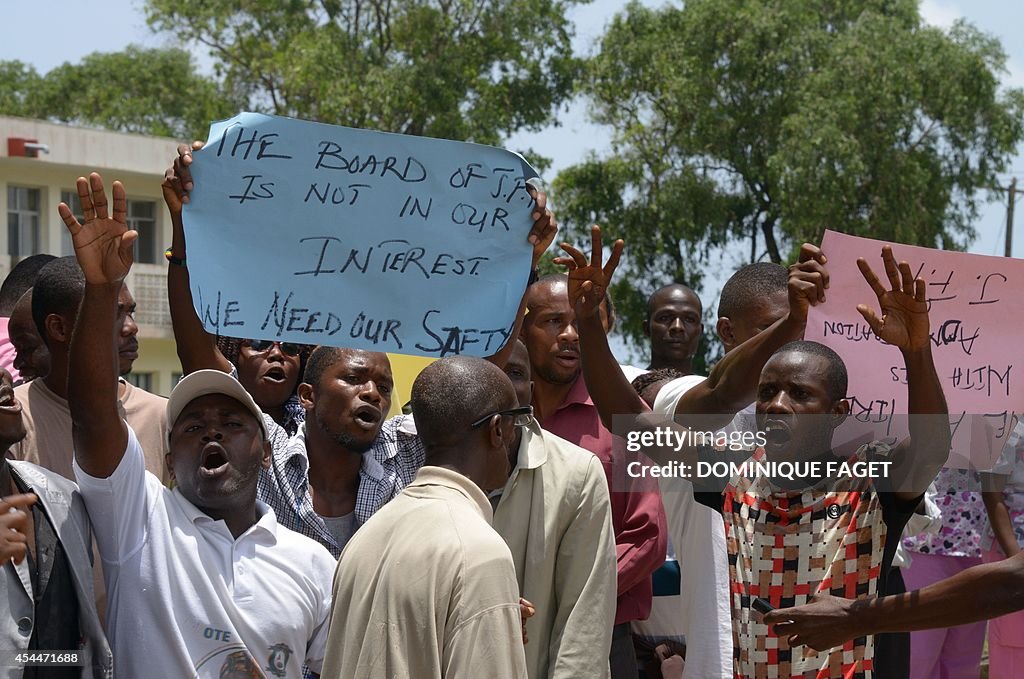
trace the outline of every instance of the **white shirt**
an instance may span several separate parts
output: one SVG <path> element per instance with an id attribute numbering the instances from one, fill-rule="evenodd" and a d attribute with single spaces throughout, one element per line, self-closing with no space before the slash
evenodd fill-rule
<path id="1" fill-rule="evenodd" d="M 620 364 L 620 367 L 630 384 L 638 377 L 650 371 L 626 364 L 625 364 Z"/>
<path id="2" fill-rule="evenodd" d="M 632 632 L 651 641 L 669 639 L 680 643 L 685 642 L 685 631 L 680 613 L 683 607 L 681 590 L 682 584 L 682 575 L 674 545 L 669 538 L 665 564 L 653 573 L 653 594 L 651 610 L 647 619 L 630 621 Z"/>
<path id="3" fill-rule="evenodd" d="M 708 378 L 698 375 L 690 375 L 672 380 L 664 385 L 659 391 L 652 409 L 654 412 L 668 416 L 673 416 L 683 395 L 693 387 L 705 381 Z M 721 429 L 726 432 L 737 431 L 741 432 L 745 431 L 756 432 L 757 428 L 755 410 L 755 404 L 752 402 L 736 414 L 731 422 Z"/>
<path id="4" fill-rule="evenodd" d="M 669 537 L 676 550 L 680 571 L 679 617 L 686 640 L 687 656 L 683 675 L 685 679 L 704 679 L 708 677 L 731 677 L 733 668 L 733 645 L 727 545 L 723 521 L 720 514 L 696 502 L 690 481 L 678 478 L 658 478 L 666 514 Z M 682 396 L 688 391 L 705 380 L 704 376 L 690 375 L 670 381 L 661 388 L 655 400 L 653 412 L 672 417 Z M 739 423 L 736 419 L 727 428 Z"/>
<path id="5" fill-rule="evenodd" d="M 131 427 L 123 460 L 108 479 L 90 477 L 75 463 L 74 472 L 90 516 L 101 555 L 108 594 L 107 627 L 118 677 L 220 677 L 227 668 L 273 677 L 301 677 L 302 664 L 319 673 L 324 655 L 335 562 L 324 546 L 277 525 L 273 511 L 263 503 L 257 503 L 258 522 L 235 540 L 224 522 L 207 516 L 176 491 L 167 490 L 144 466 L 144 456 Z"/>

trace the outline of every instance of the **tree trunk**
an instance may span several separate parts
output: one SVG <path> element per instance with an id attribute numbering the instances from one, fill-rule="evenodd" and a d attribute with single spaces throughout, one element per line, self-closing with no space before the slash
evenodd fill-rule
<path id="1" fill-rule="evenodd" d="M 776 222 L 775 218 L 767 218 L 763 221 L 761 226 L 769 256 L 772 262 L 781 264 L 781 258 L 776 240 L 774 234 L 774 226 Z"/>

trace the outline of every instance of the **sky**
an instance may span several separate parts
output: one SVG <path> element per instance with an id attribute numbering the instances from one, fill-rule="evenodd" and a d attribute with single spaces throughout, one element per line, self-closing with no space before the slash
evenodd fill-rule
<path id="1" fill-rule="evenodd" d="M 19 60 L 31 64 L 42 74 L 67 61 L 75 62 L 93 51 L 117 51 L 132 43 L 148 46 L 174 46 L 178 44 L 173 34 L 155 35 L 146 27 L 142 0 L 93 0 L 87 3 L 47 0 L 35 0 L 31 2 L 5 2 L 6 36 L 0 43 L 0 60 Z M 985 32 L 999 38 L 1008 56 L 1008 74 L 1003 78 L 1006 86 L 1024 87 L 1024 42 L 1015 36 L 1015 30 L 1024 24 L 1024 3 L 1001 0 L 923 0 L 920 11 L 927 23 L 946 28 L 959 18 L 964 18 Z M 583 103 L 574 102 L 559 112 L 561 124 L 536 133 L 514 135 L 509 141 L 509 148 L 531 148 L 554 160 L 544 179 L 550 181 L 559 170 L 580 161 L 591 151 L 602 154 L 610 150 L 610 135 L 607 129 L 588 122 Z M 626 4 L 624 0 L 595 0 L 590 4 L 575 8 L 569 14 L 575 25 L 574 50 L 583 55 L 592 53 L 606 25 Z M 970 252 L 990 255 L 1003 253 L 1006 212 L 1005 192 L 983 207 L 976 228 L 979 236 L 969 248 Z M 718 253 L 719 262 L 716 270 L 728 272 L 745 261 L 743 252 L 750 253 L 745 244 L 734 251 Z M 1005 187 L 1015 175 L 1024 185 L 1024 153 L 1018 153 L 1000 182 Z M 1024 210 L 1018 210 L 1018 225 L 1014 233 L 1014 255 L 1024 257 Z M 709 280 L 704 294 L 705 306 L 714 306 L 723 280 Z M 205 54 L 195 53 L 200 66 L 211 63 Z M 646 5 L 661 6 L 661 1 L 643 0 Z"/>

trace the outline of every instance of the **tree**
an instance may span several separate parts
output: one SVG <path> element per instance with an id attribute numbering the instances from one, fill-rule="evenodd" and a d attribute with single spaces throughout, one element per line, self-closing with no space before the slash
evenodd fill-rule
<path id="1" fill-rule="evenodd" d="M 0 113 L 7 115 L 26 117 L 33 117 L 33 112 L 39 107 L 35 99 L 39 91 L 40 77 L 33 67 L 22 62 L 16 61 L 0 61 Z"/>
<path id="2" fill-rule="evenodd" d="M 65 63 L 40 77 L 34 69 L 19 62 L 0 62 L 0 113 L 76 124 L 97 126 L 120 131 L 188 139 L 205 138 L 210 121 L 229 117 L 239 110 L 240 98 L 224 92 L 213 80 L 198 73 L 190 55 L 181 49 L 152 49 L 130 46 L 122 52 L 89 54 L 78 64 Z"/>
<path id="3" fill-rule="evenodd" d="M 1024 91 L 999 88 L 999 75 L 1005 72 L 1006 57 L 997 41 L 961 21 L 947 31 L 923 25 L 914 0 L 859 0 L 835 3 L 816 0 L 689 0 L 681 7 L 650 9 L 634 3 L 613 20 L 601 42 L 599 53 L 589 61 L 583 88 L 594 120 L 613 128 L 612 152 L 604 158 L 594 156 L 560 173 L 553 185 L 561 222 L 580 238 L 591 221 L 600 222 L 611 236 L 627 239 L 627 254 L 617 288 L 626 334 L 634 343 L 640 341 L 641 301 L 653 289 L 674 279 L 698 288 L 712 248 L 737 247 L 759 260 L 759 245 L 773 261 L 784 262 L 802 241 L 818 242 L 825 227 L 853 234 L 946 249 L 962 249 L 973 237 L 979 191 L 992 188 L 1024 133 Z"/>
<path id="4" fill-rule="evenodd" d="M 281 0 L 148 0 L 147 9 L 150 26 L 172 33 L 187 43 L 208 47 L 217 73 L 228 86 L 246 96 L 249 109 L 363 128 L 495 144 L 519 128 L 535 129 L 550 122 L 556 106 L 571 94 L 579 63 L 571 54 L 571 27 L 565 16 L 567 7 L 585 0 L 321 0 L 317 1 Z"/>

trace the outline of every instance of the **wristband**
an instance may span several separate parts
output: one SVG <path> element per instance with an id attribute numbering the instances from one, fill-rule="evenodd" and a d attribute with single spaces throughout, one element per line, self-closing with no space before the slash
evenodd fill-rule
<path id="1" fill-rule="evenodd" d="M 182 267 L 186 267 L 186 259 L 177 257 L 172 254 L 172 248 L 167 248 L 164 253 L 165 258 L 169 264 L 178 266 Z"/>

